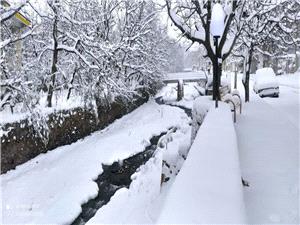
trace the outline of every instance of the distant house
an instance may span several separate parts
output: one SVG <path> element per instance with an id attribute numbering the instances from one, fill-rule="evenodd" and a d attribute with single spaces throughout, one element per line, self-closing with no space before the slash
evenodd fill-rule
<path id="1" fill-rule="evenodd" d="M 11 32 L 16 38 L 21 37 L 21 36 L 27 29 L 31 29 L 31 22 L 22 12 L 18 11 L 10 18 L 6 21 L 5 20 L 4 24 Z M 22 64 L 22 46 L 23 42 L 24 41 L 20 40 L 15 42 L 13 45 L 14 45 L 12 55 L 6 56 L 9 57 L 13 60 L 10 60 L 11 64 L 10 66 L 17 70 L 21 68 Z M 4 8 L 8 8 L 12 6 L 11 5 L 8 0 L 1 0 L 1 4 Z"/>

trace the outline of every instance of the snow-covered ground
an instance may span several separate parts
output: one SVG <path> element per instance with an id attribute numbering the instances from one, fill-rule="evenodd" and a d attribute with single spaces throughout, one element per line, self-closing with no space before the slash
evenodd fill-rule
<path id="1" fill-rule="evenodd" d="M 135 153 L 143 151 L 145 146 L 149 144 L 149 140 L 153 135 L 157 135 L 171 127 L 178 127 L 178 134 L 182 128 L 185 133 L 189 122 L 187 115 L 180 109 L 171 106 L 159 105 L 153 102 L 150 102 L 143 105 L 131 113 L 118 120 L 104 130 L 93 134 L 73 144 L 61 147 L 47 153 L 40 155 L 26 163 L 7 173 L 1 176 L 2 204 L 2 223 L 27 223 L 36 224 L 40 223 L 57 224 L 68 224 L 77 217 L 81 210 L 81 204 L 96 196 L 98 192 L 97 184 L 93 181 L 102 171 L 102 163 L 107 164 L 127 158 Z"/>
<path id="2" fill-rule="evenodd" d="M 299 128 L 300 110 L 300 88 L 294 88 L 286 86 L 280 86 L 280 94 L 279 98 L 264 98 L 263 100 L 267 102 L 270 105 L 277 111 L 285 115 L 286 118 L 295 126 Z"/>
<path id="3" fill-rule="evenodd" d="M 297 74 L 290 74 L 278 76 L 275 78 L 278 80 L 280 87 L 280 97 L 278 98 L 264 98 L 264 100 L 272 106 L 278 111 L 279 111 L 285 115 L 287 119 L 297 127 L 300 129 L 300 73 L 295 73 Z"/>
<path id="4" fill-rule="evenodd" d="M 279 98 L 260 98 L 252 92 L 252 86 L 251 89 L 250 102 L 243 105 L 243 114 L 239 116 L 236 126 L 241 162 L 242 173 L 245 180 L 249 181 L 250 187 L 244 188 L 246 210 L 248 218 L 248 222 L 252 224 L 268 224 L 272 223 L 283 224 L 299 224 L 299 120 L 299 89 L 294 88 L 300 85 L 293 82 L 299 79 L 296 75 L 291 76 L 282 76 L 279 78 L 280 90 Z M 244 93 L 241 82 L 239 84 L 240 93 Z M 289 87 L 283 86 L 289 83 Z M 281 79 L 284 82 L 282 86 Z"/>
<path id="5" fill-rule="evenodd" d="M 89 220 L 87 224 L 142 224 L 146 223 L 150 224 L 153 223 L 153 212 L 152 204 L 154 204 L 160 194 L 161 175 L 162 167 L 162 151 L 158 151 L 154 157 L 150 159 L 147 163 L 139 168 L 138 172 L 132 175 L 132 182 L 129 188 L 122 188 L 117 191 L 111 199 L 109 203 L 101 208 L 92 219 Z"/>
<path id="6" fill-rule="evenodd" d="M 179 223 L 228 222 L 241 223 L 246 221 L 244 206 L 242 187 L 235 131 L 233 126 L 232 115 L 227 105 L 221 104 L 218 110 L 213 109 L 208 114 L 207 118 L 201 127 L 198 135 L 180 171 L 177 176 L 173 175 L 169 181 L 163 185 L 161 191 L 157 187 L 159 171 L 160 166 L 155 159 L 141 168 L 144 173 L 138 172 L 129 188 L 118 190 L 109 203 L 101 208 L 88 224 L 105 224 L 109 223 L 120 224 L 143 224 L 166 223 Z M 169 143 L 165 149 L 161 149 L 162 159 L 167 161 L 170 165 L 174 165 L 178 164 L 178 159 L 174 158 L 176 152 L 182 153 L 182 149 L 187 149 L 181 144 L 189 142 L 190 134 L 178 136 L 176 133 L 169 137 L 174 141 Z M 206 95 L 201 102 L 199 97 L 196 102 L 200 104 L 205 108 L 209 108 L 214 104 Z M 216 135 L 216 129 L 222 137 L 222 141 L 216 142 L 209 141 Z M 188 94 L 181 104 L 183 105 L 189 101 Z M 167 100 L 170 89 L 166 88 L 164 88 Z M 160 153 L 156 158 L 157 159 L 161 157 Z M 163 96 L 163 90 L 159 95 Z"/>
<path id="7" fill-rule="evenodd" d="M 281 75 L 276 77 L 277 80 L 281 86 L 286 86 L 299 89 L 300 87 L 300 72 L 298 72 L 293 74 L 289 74 Z"/>
<path id="8" fill-rule="evenodd" d="M 237 117 L 236 129 L 239 155 L 233 154 L 236 150 L 235 136 L 232 127 L 231 113 L 225 109 L 221 117 L 214 109 L 212 115 L 208 114 L 202 128 L 210 127 L 210 132 L 204 129 L 196 139 L 184 164 L 181 156 L 187 153 L 191 135 L 190 120 L 183 110 L 173 106 L 159 105 L 151 101 L 143 105 L 131 113 L 116 121 L 104 130 L 95 133 L 73 144 L 61 147 L 39 156 L 9 172 L 0 176 L 1 188 L 1 223 L 45 223 L 68 224 L 74 220 L 81 211 L 81 205 L 98 194 L 98 186 L 94 181 L 102 171 L 102 163 L 107 164 L 124 159 L 143 150 L 148 144 L 151 137 L 167 130 L 171 127 L 177 127 L 177 131 L 166 136 L 165 145 L 159 147 L 154 156 L 133 175 L 129 189 L 123 187 L 117 191 L 108 204 L 102 207 L 88 223 L 133 223 L 137 224 L 202 222 L 237 223 L 275 223 L 284 224 L 299 224 L 299 87 L 289 80 L 298 79 L 293 74 L 289 77 L 281 77 L 279 98 L 260 98 L 251 91 L 250 103 L 243 104 L 243 113 Z M 174 104 L 191 109 L 195 98 L 200 94 L 194 84 L 185 84 L 185 99 Z M 172 171 L 181 170 L 178 176 L 174 172 L 169 181 L 160 188 L 162 159 L 179 166 Z M 176 99 L 175 87 L 168 84 L 157 97 L 164 96 L 165 102 L 170 103 Z M 212 142 L 213 136 L 209 135 L 216 128 L 227 137 L 225 142 Z M 239 171 L 239 159 L 243 178 L 250 183 L 250 187 L 244 187 L 243 196 Z M 225 118 L 227 122 L 220 129 L 216 127 Z M 218 152 L 210 150 L 219 145 L 224 147 Z M 242 96 L 244 91 L 239 81 L 239 89 Z M 198 147 L 209 146 L 201 151 Z M 243 198 L 245 202 L 245 213 L 243 209 Z M 206 96 L 204 102 L 211 101 Z"/>

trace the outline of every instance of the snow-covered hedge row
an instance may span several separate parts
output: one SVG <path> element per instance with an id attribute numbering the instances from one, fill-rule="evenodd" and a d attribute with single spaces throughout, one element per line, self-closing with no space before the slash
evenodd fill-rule
<path id="1" fill-rule="evenodd" d="M 245 216 L 242 185 L 236 136 L 231 113 L 228 105 L 221 102 L 218 109 L 211 108 L 206 117 L 199 130 L 186 160 L 169 192 L 157 223 L 191 223 L 195 224 L 232 223 L 245 223 Z"/>

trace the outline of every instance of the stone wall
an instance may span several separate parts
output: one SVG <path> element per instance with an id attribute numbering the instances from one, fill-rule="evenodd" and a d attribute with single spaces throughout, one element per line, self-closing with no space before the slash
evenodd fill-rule
<path id="1" fill-rule="evenodd" d="M 108 107 L 98 107 L 98 118 L 96 118 L 96 114 L 89 110 L 80 108 L 76 108 L 71 110 L 65 110 L 54 113 L 48 115 L 47 122 L 49 129 L 49 137 L 46 142 L 38 135 L 31 122 L 27 119 L 13 123 L 4 124 L 2 127 L 4 134 L 1 138 L 1 174 L 4 173 L 29 160 L 40 154 L 56 148 L 60 146 L 70 144 L 90 134 L 95 131 L 103 128 L 119 118 L 133 110 L 148 100 L 148 97 L 144 97 L 127 104 L 117 101 L 113 103 Z"/>

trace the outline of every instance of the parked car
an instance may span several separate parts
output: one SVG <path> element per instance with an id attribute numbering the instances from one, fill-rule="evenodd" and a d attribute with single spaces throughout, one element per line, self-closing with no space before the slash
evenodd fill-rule
<path id="1" fill-rule="evenodd" d="M 253 89 L 255 93 L 256 93 L 261 97 L 279 97 L 279 85 L 276 79 L 276 76 L 272 68 L 261 68 L 263 69 L 258 69 L 256 72 L 254 84 Z"/>

